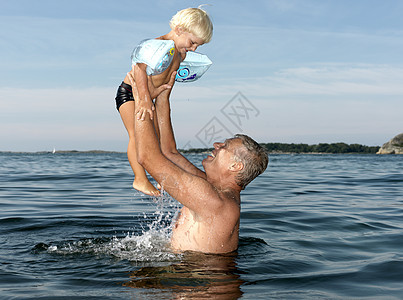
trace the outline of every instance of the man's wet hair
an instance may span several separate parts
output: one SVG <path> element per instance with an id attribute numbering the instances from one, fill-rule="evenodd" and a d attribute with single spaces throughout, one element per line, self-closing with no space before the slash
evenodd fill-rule
<path id="1" fill-rule="evenodd" d="M 235 154 L 235 159 L 238 161 L 243 163 L 244 167 L 238 174 L 237 179 L 237 184 L 243 189 L 253 180 L 259 175 L 263 173 L 266 169 L 269 161 L 268 156 L 265 149 L 254 140 L 246 135 L 241 134 L 237 134 L 233 137 L 241 140 L 244 147 L 237 150 Z"/>

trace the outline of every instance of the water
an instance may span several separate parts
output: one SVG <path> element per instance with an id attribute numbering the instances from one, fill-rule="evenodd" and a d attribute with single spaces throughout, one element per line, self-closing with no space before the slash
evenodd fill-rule
<path id="1" fill-rule="evenodd" d="M 69 154 L 26 154 L 1 153 L 0 158 L 0 299 L 179 299 L 202 298 L 225 299 L 403 299 L 403 156 L 349 155 L 272 155 L 268 171 L 256 179 L 242 194 L 240 244 L 237 253 L 229 255 L 207 255 L 195 253 L 172 253 L 168 246 L 171 222 L 180 206 L 167 195 L 159 199 L 152 199 L 130 189 L 132 176 L 125 154 L 114 153 L 106 154 L 75 153 Z M 200 166 L 202 155 L 190 155 L 188 159 Z"/>

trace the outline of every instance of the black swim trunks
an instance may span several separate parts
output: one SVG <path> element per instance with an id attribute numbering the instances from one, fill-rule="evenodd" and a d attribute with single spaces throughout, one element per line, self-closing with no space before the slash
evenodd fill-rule
<path id="1" fill-rule="evenodd" d="M 120 86 L 118 88 L 116 98 L 115 96 L 116 106 L 117 110 L 119 111 L 120 106 L 125 103 L 129 101 L 134 101 L 133 95 L 132 93 L 132 89 L 131 85 L 122 82 Z"/>

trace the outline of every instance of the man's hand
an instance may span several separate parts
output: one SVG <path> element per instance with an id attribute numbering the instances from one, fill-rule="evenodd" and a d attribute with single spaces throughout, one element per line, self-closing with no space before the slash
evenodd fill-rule
<path id="1" fill-rule="evenodd" d="M 127 75 L 129 80 L 132 87 L 132 92 L 134 97 L 136 101 L 136 109 L 135 114 L 139 120 L 144 120 L 148 112 L 149 116 L 150 114 L 150 119 L 153 120 L 153 116 L 155 109 L 155 107 L 152 100 L 156 98 L 164 92 L 170 91 L 173 85 L 175 80 L 176 72 L 172 72 L 169 82 L 160 86 L 161 87 L 155 88 L 155 87 L 150 76 L 147 76 L 147 80 L 148 90 L 144 96 L 145 97 L 140 97 L 135 81 L 134 76 L 134 65 L 132 69 Z"/>
<path id="2" fill-rule="evenodd" d="M 162 92 L 171 90 L 173 86 L 177 72 L 175 71 L 173 72 L 172 73 L 169 82 L 166 84 L 161 85 L 160 87 L 156 88 L 155 87 L 152 81 L 151 76 L 148 76 L 148 88 L 152 99 L 156 99 Z"/>

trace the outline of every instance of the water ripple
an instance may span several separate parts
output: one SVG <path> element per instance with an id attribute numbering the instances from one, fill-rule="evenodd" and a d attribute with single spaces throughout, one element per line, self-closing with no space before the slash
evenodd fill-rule
<path id="1" fill-rule="evenodd" d="M 75 154 L 0 154 L 0 284 L 0 292 L 3 298 L 23 298 L 27 295 L 36 299 L 66 298 L 127 299 L 173 298 L 198 299 L 220 297 L 254 299 L 402 299 L 403 257 L 403 213 L 402 174 L 403 156 L 349 155 L 272 155 L 268 170 L 249 185 L 242 193 L 240 238 L 238 251 L 226 256 L 203 255 L 192 253 L 173 253 L 169 247 L 169 230 L 179 206 L 172 198 L 153 199 L 132 191 L 132 173 L 125 154 Z M 203 155 L 189 155 L 190 159 L 199 165 Z"/>

